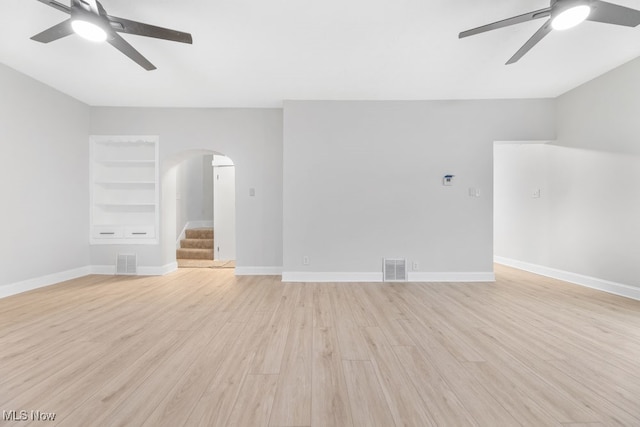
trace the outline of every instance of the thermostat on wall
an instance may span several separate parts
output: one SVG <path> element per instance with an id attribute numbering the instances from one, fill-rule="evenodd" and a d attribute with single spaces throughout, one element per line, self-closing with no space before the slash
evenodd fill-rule
<path id="1" fill-rule="evenodd" d="M 453 185 L 453 181 L 454 175 L 445 175 L 443 179 L 443 185 L 446 186 L 451 186 Z"/>

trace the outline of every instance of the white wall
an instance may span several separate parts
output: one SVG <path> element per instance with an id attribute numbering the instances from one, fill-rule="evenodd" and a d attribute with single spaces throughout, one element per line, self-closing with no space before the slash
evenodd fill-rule
<path id="1" fill-rule="evenodd" d="M 194 154 L 193 156 L 184 160 L 177 166 L 176 175 L 176 180 L 177 196 L 176 203 L 177 207 L 176 212 L 176 229 L 179 234 L 188 222 L 199 221 L 213 222 L 213 189 L 212 178 L 213 170 L 212 163 L 213 155 Z"/>
<path id="2" fill-rule="evenodd" d="M 502 262 L 543 274 L 640 299 L 640 174 L 640 122 L 637 117 L 640 110 L 640 60 L 634 60 L 559 97 L 557 101 L 558 121 L 557 141 L 543 146 L 521 148 L 505 146 L 496 147 L 496 176 L 511 176 L 512 182 L 496 182 L 496 255 Z M 521 195 L 536 181 L 545 183 L 548 188 L 541 199 L 529 199 Z M 532 233 L 537 215 L 547 226 Z M 515 195 L 516 187 L 522 188 L 521 194 Z"/>
<path id="3" fill-rule="evenodd" d="M 213 221 L 213 169 L 212 165 L 213 159 L 213 154 L 202 155 L 202 179 L 201 210 L 200 216 L 203 221 Z"/>
<path id="4" fill-rule="evenodd" d="M 282 264 L 282 109 L 213 109 L 125 108 L 97 107 L 91 109 L 91 119 L 90 134 L 151 134 L 160 136 L 160 150 L 161 174 L 165 172 L 179 162 L 187 150 L 208 150 L 223 153 L 231 158 L 236 166 L 237 252 L 236 273 L 251 272 L 278 272 Z M 124 248 L 129 252 L 137 252 L 140 265 L 161 267 L 165 266 L 169 252 L 167 244 L 175 250 L 175 238 L 163 233 L 159 246 L 135 246 Z M 124 249 L 115 245 L 95 246 L 91 248 L 91 260 L 93 264 L 112 264 L 116 253 Z M 255 197 L 249 197 L 249 188 L 255 188 Z M 165 211 L 163 199 L 161 206 L 163 216 Z M 175 190 L 173 194 L 175 206 Z"/>
<path id="5" fill-rule="evenodd" d="M 555 130 L 555 110 L 553 100 L 515 100 L 509 101 L 344 102 L 336 101 L 291 101 L 284 104 L 284 267 L 284 278 L 294 280 L 331 278 L 374 279 L 380 277 L 382 257 L 405 257 L 419 265 L 419 273 L 413 273 L 413 279 L 436 277 L 461 278 L 468 272 L 470 277 L 489 277 L 493 269 L 493 211 L 493 144 L 494 140 L 553 139 Z M 449 173 L 456 175 L 454 187 L 442 187 L 442 177 Z M 468 197 L 469 186 L 480 190 L 480 197 Z M 303 265 L 303 256 L 309 256 L 310 265 Z"/>
<path id="6" fill-rule="evenodd" d="M 554 186 L 555 197 L 551 204 L 554 221 L 551 231 L 552 241 L 551 267 L 619 283 L 640 287 L 640 123 L 638 119 L 640 111 L 640 59 L 636 59 L 558 98 L 558 141 L 553 150 L 553 171 L 549 183 Z"/>
<path id="7" fill-rule="evenodd" d="M 549 228 L 551 223 L 550 212 L 551 195 L 548 183 L 551 154 L 548 144 L 538 143 L 497 143 L 494 147 L 494 254 L 500 257 L 519 260 L 542 265 L 548 265 L 550 260 Z"/>
<path id="8" fill-rule="evenodd" d="M 17 291 L 33 286 L 47 284 L 47 275 L 54 281 L 82 274 L 78 269 L 85 268 L 89 265 L 88 244 L 89 220 L 89 107 L 26 76 L 0 64 L 0 191 L 3 199 L 0 208 L 0 296 Z"/>

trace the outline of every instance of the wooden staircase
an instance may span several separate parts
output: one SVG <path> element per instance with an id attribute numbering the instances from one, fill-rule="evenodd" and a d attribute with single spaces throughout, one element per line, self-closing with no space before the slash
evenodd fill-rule
<path id="1" fill-rule="evenodd" d="M 195 229 L 186 229 L 186 238 L 180 241 L 180 247 L 176 252 L 176 259 L 199 260 L 213 260 L 214 256 L 213 245 L 214 233 L 212 228 L 195 228 Z"/>

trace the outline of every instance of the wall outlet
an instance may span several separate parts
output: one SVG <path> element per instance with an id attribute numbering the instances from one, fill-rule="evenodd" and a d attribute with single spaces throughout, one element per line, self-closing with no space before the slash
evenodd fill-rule
<path id="1" fill-rule="evenodd" d="M 532 198 L 539 198 L 541 197 L 541 193 L 540 189 L 539 189 L 532 191 Z"/>
<path id="2" fill-rule="evenodd" d="M 419 269 L 419 265 L 417 261 L 413 261 L 412 264 L 412 269 L 413 271 L 417 271 Z"/>
<path id="3" fill-rule="evenodd" d="M 310 263 L 310 261 L 309 256 L 304 256 L 303 255 L 302 260 L 303 265 L 309 265 Z"/>

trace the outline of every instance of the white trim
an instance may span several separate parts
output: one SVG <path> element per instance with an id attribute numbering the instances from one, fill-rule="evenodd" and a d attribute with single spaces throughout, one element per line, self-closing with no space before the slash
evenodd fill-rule
<path id="1" fill-rule="evenodd" d="M 282 272 L 282 282 L 381 282 L 383 278 L 382 272 L 295 272 Z"/>
<path id="2" fill-rule="evenodd" d="M 85 276 L 91 274 L 91 268 L 88 266 L 78 268 L 64 271 L 47 275 L 29 279 L 11 284 L 0 286 L 0 298 L 6 297 L 28 291 L 56 284 L 62 282 Z"/>
<path id="3" fill-rule="evenodd" d="M 282 275 L 282 267 L 276 266 L 249 266 L 241 267 L 235 266 L 235 276 L 241 276 L 245 275 L 249 276 L 254 275 Z"/>
<path id="4" fill-rule="evenodd" d="M 91 274 L 104 275 L 115 275 L 116 269 L 115 265 L 92 265 L 91 267 L 90 265 L 91 273 Z"/>
<path id="5" fill-rule="evenodd" d="M 213 228 L 213 220 L 199 220 L 195 221 L 188 221 L 183 228 L 176 241 L 176 249 L 180 249 L 180 241 L 186 238 L 186 230 L 193 228 Z"/>
<path id="6" fill-rule="evenodd" d="M 544 266 L 497 256 L 494 256 L 494 261 L 497 263 L 549 277 L 582 286 L 621 296 L 637 300 L 640 300 L 640 287 L 637 287 L 605 280 Z"/>
<path id="7" fill-rule="evenodd" d="M 494 141 L 494 145 L 522 145 L 529 144 L 527 145 L 540 144 L 550 144 L 555 142 L 555 140 L 506 140 L 502 141 L 498 140 Z"/>
<path id="8" fill-rule="evenodd" d="M 495 282 L 495 274 L 492 272 L 408 272 L 408 281 L 413 282 Z"/>
<path id="9" fill-rule="evenodd" d="M 282 272 L 282 282 L 383 282 L 383 276 L 382 272 Z M 493 272 L 408 272 L 408 282 L 491 282 L 495 281 L 495 276 Z"/>
<path id="10" fill-rule="evenodd" d="M 177 262 L 173 262 L 162 266 L 152 266 L 148 267 L 142 266 L 137 266 L 138 276 L 160 276 L 168 274 L 177 270 L 178 266 Z M 111 265 L 92 265 L 90 269 L 91 274 L 106 275 L 115 275 L 115 266 Z"/>
<path id="11" fill-rule="evenodd" d="M 156 266 L 150 267 L 138 266 L 138 276 L 160 276 L 168 274 L 177 270 L 178 266 L 177 262 L 173 262 L 162 266 Z"/>
<path id="12" fill-rule="evenodd" d="M 283 272 L 283 282 L 383 282 L 383 276 L 381 272 Z M 493 272 L 408 272 L 408 282 L 491 282 L 495 281 L 495 276 Z"/>

